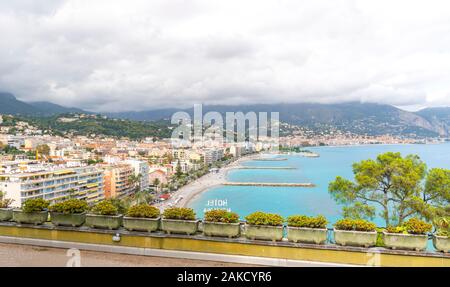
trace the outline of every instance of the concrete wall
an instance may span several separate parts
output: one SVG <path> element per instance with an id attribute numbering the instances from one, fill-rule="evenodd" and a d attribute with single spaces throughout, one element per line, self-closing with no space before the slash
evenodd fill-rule
<path id="1" fill-rule="evenodd" d="M 35 226 L 19 226 L 14 223 L 0 223 L 0 238 L 16 238 L 16 243 L 21 243 L 19 239 L 36 239 L 45 242 L 61 243 L 68 242 L 88 244 L 92 246 L 97 246 L 98 251 L 112 251 L 116 247 L 133 250 L 142 250 L 141 255 L 145 255 L 145 250 L 153 250 L 168 251 L 177 254 L 173 251 L 180 251 L 179 255 L 188 252 L 197 254 L 215 254 L 217 258 L 233 258 L 229 262 L 236 262 L 236 258 L 255 258 L 269 262 L 291 262 L 292 267 L 295 263 L 307 261 L 351 265 L 376 266 L 429 266 L 450 267 L 450 254 L 425 252 L 399 251 L 374 248 L 370 249 L 350 247 L 298 244 L 286 242 L 275 242 L 253 241 L 241 238 L 237 239 L 214 238 L 201 235 L 190 236 L 180 235 L 168 235 L 161 233 L 130 232 L 123 230 L 116 231 L 91 229 L 86 227 L 79 228 L 61 227 L 57 228 L 51 225 Z M 113 237 L 120 234 L 120 241 L 114 241 Z M 258 260 L 254 260 L 256 265 Z"/>

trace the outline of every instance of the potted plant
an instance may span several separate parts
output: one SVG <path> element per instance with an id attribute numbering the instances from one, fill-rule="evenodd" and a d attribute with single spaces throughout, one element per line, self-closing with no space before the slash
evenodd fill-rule
<path id="1" fill-rule="evenodd" d="M 205 213 L 203 223 L 203 231 L 204 235 L 209 236 L 219 236 L 231 238 L 240 236 L 240 227 L 239 218 L 238 214 L 222 209 L 214 209 L 216 210 L 211 210 Z"/>
<path id="2" fill-rule="evenodd" d="M 258 211 L 249 215 L 245 218 L 246 220 L 245 236 L 249 239 L 256 240 L 254 239 L 265 240 L 278 241 L 282 240 L 283 236 L 283 219 L 280 215 L 276 214 L 266 213 Z"/>
<path id="3" fill-rule="evenodd" d="M 49 201 L 45 200 L 41 198 L 37 198 L 33 199 L 29 199 L 25 201 L 22 205 L 22 209 L 13 209 L 13 221 L 20 223 L 28 223 L 37 225 L 42 224 L 47 221 L 48 217 L 48 211 L 47 209 L 49 205 Z"/>
<path id="4" fill-rule="evenodd" d="M 163 217 L 161 221 L 161 226 L 162 230 L 169 234 L 174 233 L 178 233 L 190 235 L 197 233 L 199 220 L 195 220 L 195 212 L 190 208 L 171 207 L 163 211 Z"/>
<path id="5" fill-rule="evenodd" d="M 435 219 L 437 228 L 436 234 L 433 235 L 433 244 L 436 250 L 443 252 L 448 253 L 450 252 L 450 218 L 446 218 L 442 217 L 436 220 Z"/>
<path id="6" fill-rule="evenodd" d="M 427 233 L 432 231 L 432 225 L 421 220 L 417 218 L 411 218 L 400 226 L 395 227 L 389 226 L 383 233 L 383 241 L 385 246 L 392 249 L 401 249 L 421 251 L 426 249 L 428 238 Z"/>
<path id="7" fill-rule="evenodd" d="M 450 251 L 450 232 L 442 230 L 433 235 L 433 244 L 436 250 L 441 251 L 439 252 L 449 253 Z"/>
<path id="8" fill-rule="evenodd" d="M 347 245 L 352 246 L 367 247 L 375 246 L 377 241 L 377 233 L 375 224 L 361 219 L 349 219 L 348 218 L 337 221 L 334 226 L 334 232 L 335 242 L 340 245 L 345 246 Z"/>
<path id="9" fill-rule="evenodd" d="M 121 226 L 122 222 L 122 215 L 119 214 L 118 209 L 110 200 L 106 200 L 98 203 L 92 207 L 90 211 L 86 216 L 86 225 L 92 228 L 98 228 L 117 229 Z"/>
<path id="10" fill-rule="evenodd" d="M 287 218 L 288 230 L 288 235 L 287 233 L 288 240 L 296 243 L 298 242 L 307 243 L 324 244 L 327 239 L 327 221 L 325 217 L 320 215 L 316 217 L 310 217 L 302 215 L 294 215 Z"/>
<path id="11" fill-rule="evenodd" d="M 128 211 L 123 219 L 123 225 L 127 230 L 134 231 L 134 230 L 139 231 L 145 231 L 150 232 L 158 230 L 159 226 L 160 216 L 160 212 L 158 208 L 151 206 L 147 204 L 140 204 L 132 206 L 128 210 Z"/>
<path id="12" fill-rule="evenodd" d="M 7 221 L 11 220 L 13 212 L 11 207 L 10 207 L 13 201 L 13 199 L 9 199 L 5 198 L 5 193 L 2 191 L 0 191 L 0 221 Z"/>
<path id="13" fill-rule="evenodd" d="M 86 212 L 88 208 L 88 205 L 86 201 L 77 199 L 68 199 L 68 200 L 54 204 L 49 207 L 50 213 L 50 218 L 52 223 L 56 226 L 62 225 L 63 226 L 70 226 L 75 227 L 83 225 L 85 221 L 86 216 Z"/>

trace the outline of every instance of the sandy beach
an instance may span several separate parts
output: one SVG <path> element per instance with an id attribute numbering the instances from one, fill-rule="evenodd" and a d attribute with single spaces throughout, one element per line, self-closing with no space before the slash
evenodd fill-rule
<path id="1" fill-rule="evenodd" d="M 223 184 L 226 180 L 226 176 L 229 171 L 238 167 L 239 167 L 242 162 L 260 157 L 260 154 L 253 154 L 244 156 L 226 166 L 222 168 L 216 173 L 209 173 L 186 185 L 181 188 L 172 194 L 172 196 L 169 200 L 162 202 L 157 205 L 161 210 L 163 210 L 168 207 L 173 206 L 186 207 L 188 204 L 194 197 L 211 188 Z"/>

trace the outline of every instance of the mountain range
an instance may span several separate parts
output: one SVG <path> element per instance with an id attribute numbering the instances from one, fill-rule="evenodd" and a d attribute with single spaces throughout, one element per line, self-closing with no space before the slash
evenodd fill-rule
<path id="1" fill-rule="evenodd" d="M 24 102 L 17 99 L 13 94 L 9 93 L 0 92 L 0 114 L 25 115 L 44 116 L 48 116 L 57 114 L 68 113 L 86 113 L 82 109 L 65 107 L 49 102 Z"/>
<path id="2" fill-rule="evenodd" d="M 341 130 L 359 134 L 378 135 L 386 134 L 401 135 L 414 135 L 425 137 L 443 136 L 447 138 L 450 134 L 450 107 L 428 108 L 415 112 L 405 111 L 390 105 L 369 103 L 349 102 L 351 103 L 329 104 L 306 103 L 263 105 L 264 104 L 235 106 L 215 105 L 203 106 L 203 114 L 214 111 L 224 114 L 228 112 L 279 112 L 281 121 L 294 125 L 303 126 L 318 132 L 322 129 L 331 127 Z M 25 102 L 18 100 L 11 93 L 0 93 L 0 114 L 9 114 L 29 116 L 48 116 L 69 113 L 90 113 L 80 109 L 65 107 L 48 102 Z M 157 109 L 148 111 L 108 113 L 103 113 L 109 117 L 141 121 L 151 121 L 165 119 L 170 119 L 171 115 L 178 111 L 185 111 L 192 114 L 193 108 L 183 110 L 172 108 L 167 109 Z"/>

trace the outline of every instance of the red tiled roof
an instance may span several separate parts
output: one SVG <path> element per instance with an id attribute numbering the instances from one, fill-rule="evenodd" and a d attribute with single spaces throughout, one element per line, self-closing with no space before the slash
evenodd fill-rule
<path id="1" fill-rule="evenodd" d="M 164 199 L 169 199 L 170 198 L 170 194 L 163 194 L 158 197 Z"/>

